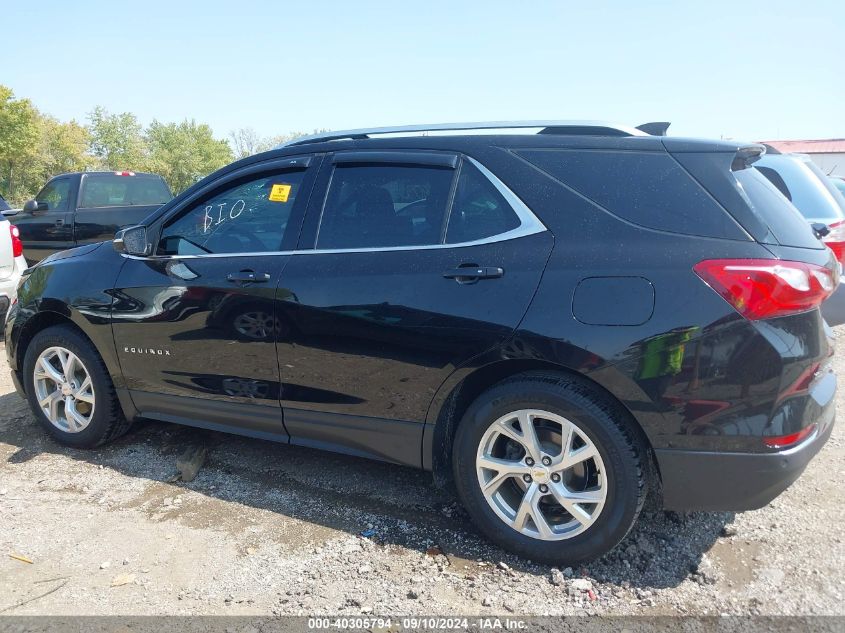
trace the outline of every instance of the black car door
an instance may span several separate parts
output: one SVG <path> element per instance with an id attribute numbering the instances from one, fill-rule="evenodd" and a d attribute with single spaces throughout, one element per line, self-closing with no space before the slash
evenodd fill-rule
<path id="1" fill-rule="evenodd" d="M 279 400 L 279 380 L 275 341 L 279 330 L 273 295 L 297 238 L 319 160 L 306 156 L 254 165 L 221 178 L 165 214 L 148 232 L 158 235 L 155 254 L 144 258 L 127 257 L 116 284 L 112 315 L 114 338 L 125 381 L 138 410 L 147 417 L 217 428 L 236 425 L 242 430 L 258 436 L 285 437 Z"/>
<path id="2" fill-rule="evenodd" d="M 76 181 L 71 176 L 52 178 L 35 197 L 39 209 L 29 212 L 24 210 L 15 216 L 15 223 L 19 229 L 24 248 L 25 256 L 28 261 L 38 261 L 57 251 L 73 247 L 73 214 L 77 193 Z"/>
<path id="3" fill-rule="evenodd" d="M 479 163 L 457 155 L 432 152 L 339 152 L 325 160 L 308 213 L 299 250 L 282 272 L 276 303 L 281 328 L 278 349 L 286 426 L 293 443 L 325 447 L 419 466 L 424 418 L 435 391 L 455 368 L 505 341 L 519 323 L 538 284 L 552 246 L 552 236 L 517 197 Z"/>

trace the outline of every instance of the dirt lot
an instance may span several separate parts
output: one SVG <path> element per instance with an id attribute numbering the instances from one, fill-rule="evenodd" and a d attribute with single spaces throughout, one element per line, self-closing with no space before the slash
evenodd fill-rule
<path id="1" fill-rule="evenodd" d="M 428 475 L 411 469 L 298 448 L 154 423 L 138 424 L 127 437 L 98 451 L 69 450 L 47 440 L 12 387 L 0 347 L 0 614 L 447 614 L 845 614 L 845 517 L 843 424 L 797 484 L 764 510 L 742 514 L 643 515 L 633 533 L 608 557 L 583 569 L 555 570 L 513 558 L 479 538 L 453 498 L 433 488 Z M 208 461 L 192 483 L 170 483 L 178 455 L 197 441 L 210 446 Z M 843 420 L 844 389 L 837 405 L 839 420 Z M 843 375 L 845 352 L 836 359 Z"/>

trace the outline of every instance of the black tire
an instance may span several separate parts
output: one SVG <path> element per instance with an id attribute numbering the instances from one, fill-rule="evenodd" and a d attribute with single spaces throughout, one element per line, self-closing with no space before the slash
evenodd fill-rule
<path id="1" fill-rule="evenodd" d="M 622 541 L 634 524 L 643 506 L 646 494 L 644 463 L 647 453 L 630 428 L 627 413 L 588 382 L 578 377 L 544 373 L 529 373 L 510 378 L 496 385 L 478 397 L 465 413 L 455 435 L 452 460 L 455 483 L 460 498 L 478 528 L 491 540 L 507 550 L 540 563 L 573 566 L 593 560 L 607 553 Z M 503 416 L 521 409 L 542 409 L 562 416 L 574 423 L 589 437 L 598 450 L 608 475 L 605 505 L 593 524 L 580 533 L 563 540 L 542 540 L 521 533 L 503 521 L 491 508 L 481 490 L 476 471 L 476 457 L 479 444 L 490 425 Z"/>
<path id="2" fill-rule="evenodd" d="M 40 425 L 57 441 L 65 445 L 77 448 L 94 448 L 120 437 L 127 432 L 132 424 L 124 415 L 116 395 L 114 387 L 107 369 L 102 359 L 92 344 L 75 328 L 65 325 L 57 325 L 37 333 L 28 346 L 23 365 L 23 378 L 29 404 Z M 46 348 L 60 346 L 72 352 L 82 361 L 92 381 L 95 395 L 95 404 L 91 420 L 87 427 L 76 433 L 66 432 L 53 425 L 38 404 L 33 376 L 36 360 Z"/>

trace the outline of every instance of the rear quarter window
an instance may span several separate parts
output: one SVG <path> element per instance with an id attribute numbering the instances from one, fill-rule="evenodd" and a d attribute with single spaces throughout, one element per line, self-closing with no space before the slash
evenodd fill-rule
<path id="1" fill-rule="evenodd" d="M 554 150 L 521 150 L 516 153 L 540 169 L 622 219 L 647 228 L 682 234 L 744 240 L 748 239 L 735 220 L 668 154 L 653 152 L 587 151 Z"/>

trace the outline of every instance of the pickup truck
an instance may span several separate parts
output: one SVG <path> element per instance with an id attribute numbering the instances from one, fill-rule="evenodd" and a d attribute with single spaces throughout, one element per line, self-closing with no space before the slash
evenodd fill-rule
<path id="1" fill-rule="evenodd" d="M 108 172 L 81 172 L 58 175 L 49 180 L 33 200 L 27 201 L 20 212 L 14 214 L 14 222 L 18 229 L 28 263 L 37 262 L 55 252 L 86 244 L 112 239 L 116 231 L 125 226 L 137 224 L 174 196 L 160 175 L 127 171 Z"/>

